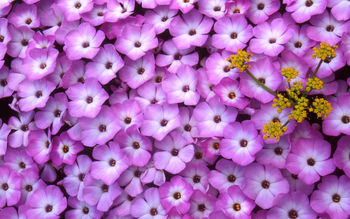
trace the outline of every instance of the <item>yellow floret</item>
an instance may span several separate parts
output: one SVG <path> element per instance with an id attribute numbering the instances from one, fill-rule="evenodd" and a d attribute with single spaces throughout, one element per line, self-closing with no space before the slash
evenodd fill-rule
<path id="1" fill-rule="evenodd" d="M 282 124 L 278 121 L 275 122 L 271 121 L 267 124 L 264 124 L 263 129 L 264 136 L 263 137 L 265 140 L 269 138 L 271 139 L 275 138 L 278 141 L 283 134 L 287 131 L 287 127 L 282 126 Z"/>
<path id="2" fill-rule="evenodd" d="M 298 122 L 300 123 L 301 122 L 306 118 L 307 118 L 307 109 L 309 101 L 308 99 L 304 97 L 300 97 L 297 101 L 297 103 L 289 116 L 289 119 L 293 119 L 293 118 Z"/>
<path id="3" fill-rule="evenodd" d="M 323 118 L 323 119 L 327 118 L 329 114 L 332 110 L 332 106 L 331 105 L 328 101 L 323 98 L 315 98 L 315 99 L 312 104 L 310 108 L 309 107 L 309 111 L 314 113 L 316 114 L 318 118 Z"/>
<path id="4" fill-rule="evenodd" d="M 330 44 L 322 42 L 321 44 L 320 42 L 320 46 L 319 48 L 315 47 L 313 47 L 314 53 L 312 56 L 314 58 L 319 58 L 323 61 L 328 62 L 332 60 L 336 55 L 335 51 L 338 47 L 337 45 L 331 46 L 330 45 Z"/>
<path id="5" fill-rule="evenodd" d="M 323 88 L 323 81 L 316 77 L 312 77 L 314 78 L 308 78 L 308 81 L 306 82 L 306 86 L 305 90 L 308 92 L 309 92 L 314 89 L 317 90 L 319 90 Z"/>
<path id="6" fill-rule="evenodd" d="M 277 98 L 273 99 L 274 104 L 273 105 L 274 108 L 278 107 L 277 111 L 279 112 L 277 113 L 281 113 L 282 111 L 283 110 L 287 108 L 287 107 L 291 107 L 291 103 L 288 98 L 285 97 L 281 94 L 279 94 L 277 95 L 278 99 Z"/>
<path id="7" fill-rule="evenodd" d="M 247 53 L 247 52 L 242 50 L 238 50 L 237 54 L 233 55 L 229 55 L 231 56 L 226 60 L 230 62 L 230 68 L 236 68 L 241 72 L 245 71 L 248 68 L 250 68 L 250 65 L 247 64 L 249 61 L 252 55 L 251 53 Z"/>
<path id="8" fill-rule="evenodd" d="M 294 82 L 290 89 L 286 89 L 287 92 L 290 97 L 296 100 L 297 100 L 299 95 L 300 95 L 302 90 L 303 90 L 303 83 L 299 81 L 300 82 Z"/>
<path id="9" fill-rule="evenodd" d="M 286 77 L 287 82 L 289 82 L 292 80 L 290 79 L 295 79 L 298 75 L 298 71 L 292 68 L 288 67 L 289 68 L 285 68 L 281 69 L 281 74 L 285 77 Z"/>

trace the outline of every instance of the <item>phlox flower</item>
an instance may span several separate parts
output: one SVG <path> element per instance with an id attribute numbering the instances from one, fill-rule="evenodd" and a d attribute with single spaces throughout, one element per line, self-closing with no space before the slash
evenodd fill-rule
<path id="1" fill-rule="evenodd" d="M 1 187 L 0 192 L 1 190 L 0 197 L 0 206 L 2 209 L 5 205 L 10 206 L 17 204 L 20 199 L 21 195 L 21 177 L 16 171 L 12 170 L 8 167 L 1 165 L 0 168 L 0 174 L 1 172 L 0 181 Z"/>
<path id="2" fill-rule="evenodd" d="M 295 2 L 291 4 L 286 7 L 287 12 L 291 12 L 292 17 L 297 23 L 301 23 L 305 22 L 311 18 L 311 16 L 323 13 L 325 11 L 327 4 L 327 0 L 314 1 L 310 0 L 304 1 L 306 0 L 295 0 Z"/>
<path id="3" fill-rule="evenodd" d="M 88 219 L 101 218 L 103 214 L 103 213 L 97 210 L 96 207 L 97 206 L 90 205 L 87 203 L 79 200 L 75 197 L 69 197 L 68 202 L 68 206 L 72 208 L 72 209 L 67 211 L 65 214 L 65 218 L 69 219 L 82 218 Z"/>
<path id="4" fill-rule="evenodd" d="M 252 0 L 249 8 L 247 12 L 247 15 L 250 20 L 255 24 L 259 24 L 262 23 L 268 19 L 270 15 L 271 15 L 277 11 L 280 7 L 280 1 L 276 0 Z"/>

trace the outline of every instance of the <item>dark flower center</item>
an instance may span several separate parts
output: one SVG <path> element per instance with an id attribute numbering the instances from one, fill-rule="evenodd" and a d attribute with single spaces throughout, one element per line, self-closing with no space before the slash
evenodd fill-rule
<path id="1" fill-rule="evenodd" d="M 242 147 L 246 147 L 248 145 L 248 141 L 244 139 L 240 141 L 240 146 Z"/>
<path id="2" fill-rule="evenodd" d="M 213 8 L 214 12 L 215 10 L 216 12 L 221 10 L 221 7 L 219 6 L 217 6 Z"/>
<path id="3" fill-rule="evenodd" d="M 77 81 L 84 84 L 85 80 L 84 77 L 80 77 L 80 79 L 79 77 Z"/>
<path id="4" fill-rule="evenodd" d="M 297 178 L 298 180 L 298 176 L 295 174 L 291 174 L 291 177 L 296 180 Z"/>
<path id="5" fill-rule="evenodd" d="M 176 60 L 180 60 L 182 57 L 182 55 L 178 53 L 177 52 L 174 56 L 175 61 Z"/>
<path id="6" fill-rule="evenodd" d="M 140 170 L 137 170 L 134 172 L 134 176 L 138 178 L 141 176 L 141 171 Z"/>
<path id="7" fill-rule="evenodd" d="M 298 217 L 298 214 L 296 210 L 293 209 L 289 211 L 288 214 L 289 218 L 293 218 L 293 219 Z"/>
<path id="8" fill-rule="evenodd" d="M 36 97 L 39 98 L 43 95 L 42 92 L 43 91 L 37 91 L 35 94 Z"/>
<path id="9" fill-rule="evenodd" d="M 1 186 L 4 191 L 6 191 L 10 188 L 9 187 L 7 183 L 3 183 L 2 186 Z"/>
<path id="10" fill-rule="evenodd" d="M 232 174 L 228 176 L 227 175 L 227 180 L 232 183 L 236 181 L 236 177 Z"/>
<path id="11" fill-rule="evenodd" d="M 163 22 L 167 21 L 168 20 L 168 16 L 163 16 L 161 20 Z"/>
<path id="12" fill-rule="evenodd" d="M 83 48 L 86 48 L 90 46 L 89 42 L 84 42 L 82 45 Z"/>
<path id="13" fill-rule="evenodd" d="M 54 111 L 54 116 L 56 117 L 60 117 L 61 113 L 61 111 L 57 109 L 57 110 Z"/>
<path id="14" fill-rule="evenodd" d="M 81 173 L 78 175 L 79 180 L 82 181 L 84 180 L 85 176 L 85 174 Z"/>
<path id="15" fill-rule="evenodd" d="M 198 206 L 198 210 L 202 212 L 203 212 L 207 209 L 206 208 L 205 204 L 199 204 Z"/>
<path id="16" fill-rule="evenodd" d="M 232 39 L 236 39 L 238 35 L 236 32 L 234 32 L 230 34 L 230 38 Z"/>
<path id="17" fill-rule="evenodd" d="M 276 147 L 274 150 L 275 154 L 277 155 L 281 155 L 283 153 L 283 149 L 280 147 Z"/>
<path id="18" fill-rule="evenodd" d="M 258 80 L 260 83 L 265 84 L 266 82 L 265 78 L 259 78 Z"/>
<path id="19" fill-rule="evenodd" d="M 311 0 L 307 0 L 305 3 L 306 6 L 309 7 L 313 5 L 313 1 Z"/>
<path id="20" fill-rule="evenodd" d="M 26 19 L 25 23 L 28 25 L 30 25 L 32 23 L 32 19 L 31 18 L 27 18 L 29 19 Z"/>
<path id="21" fill-rule="evenodd" d="M 219 142 L 214 142 L 212 146 L 215 150 L 218 150 L 220 145 Z"/>
<path id="22" fill-rule="evenodd" d="M 181 193 L 179 192 L 175 192 L 173 195 L 174 199 L 178 200 L 179 199 L 181 198 Z"/>
<path id="23" fill-rule="evenodd" d="M 45 143 L 46 148 L 48 149 L 50 145 L 50 143 L 51 142 L 47 141 Z"/>
<path id="24" fill-rule="evenodd" d="M 139 149 L 140 147 L 140 146 L 139 142 L 135 142 L 137 141 L 133 142 L 132 147 L 135 149 Z"/>
<path id="25" fill-rule="evenodd" d="M 132 120 L 130 117 L 126 117 L 124 120 L 124 121 L 126 124 L 130 124 Z"/>
<path id="26" fill-rule="evenodd" d="M 183 86 L 182 91 L 184 92 L 188 92 L 190 89 L 188 85 L 184 85 L 186 86 Z"/>
<path id="27" fill-rule="evenodd" d="M 333 25 L 328 25 L 326 28 L 327 31 L 329 32 L 333 32 L 335 28 Z"/>
<path id="28" fill-rule="evenodd" d="M 350 121 L 350 117 L 346 115 L 344 115 L 343 117 L 342 115 L 341 121 L 345 124 L 349 123 Z"/>
<path id="29" fill-rule="evenodd" d="M 105 132 L 106 130 L 106 125 L 102 124 L 99 126 L 99 131 L 101 132 Z"/>
<path id="30" fill-rule="evenodd" d="M 313 158 L 309 158 L 307 161 L 307 164 L 310 166 L 314 166 L 315 164 L 315 160 Z"/>
<path id="31" fill-rule="evenodd" d="M 194 29 L 192 29 L 189 31 L 189 35 L 192 36 L 196 34 L 196 30 Z"/>
<path id="32" fill-rule="evenodd" d="M 141 67 L 141 69 L 140 67 L 137 72 L 140 76 L 141 75 L 145 72 L 145 69 Z"/>
<path id="33" fill-rule="evenodd" d="M 301 48 L 302 47 L 302 43 L 299 41 L 298 41 L 294 43 L 295 48 Z"/>
<path id="34" fill-rule="evenodd" d="M 150 208 L 150 213 L 153 217 L 154 216 L 158 214 L 158 212 L 156 208 L 152 208 L 151 210 Z"/>
<path id="35" fill-rule="evenodd" d="M 5 37 L 2 35 L 0 35 L 0 42 L 3 42 Z"/>
<path id="36" fill-rule="evenodd" d="M 332 197 L 333 202 L 337 203 L 340 202 L 341 198 L 339 194 L 334 194 Z"/>
<path id="37" fill-rule="evenodd" d="M 130 202 L 131 201 L 135 198 L 133 197 L 129 195 L 128 194 L 127 198 Z"/>
<path id="38" fill-rule="evenodd" d="M 240 9 L 238 8 L 237 8 L 233 10 L 233 13 L 240 13 Z"/>
<path id="39" fill-rule="evenodd" d="M 81 7 L 81 3 L 79 2 L 78 2 L 73 6 L 77 9 L 79 9 Z"/>
<path id="40" fill-rule="evenodd" d="M 47 212 L 51 212 L 53 210 L 53 206 L 51 205 L 47 205 L 45 208 L 46 213 Z"/>
<path id="41" fill-rule="evenodd" d="M 163 79 L 162 76 L 157 76 L 155 80 L 156 83 L 161 83 Z"/>
<path id="42" fill-rule="evenodd" d="M 270 184 L 267 180 L 263 180 L 265 181 L 262 181 L 261 185 L 264 189 L 268 189 L 270 185 Z"/>
<path id="43" fill-rule="evenodd" d="M 86 102 L 89 104 L 93 102 L 93 97 L 89 96 L 86 98 Z"/>
<path id="44" fill-rule="evenodd" d="M 21 130 L 24 131 L 28 131 L 29 129 L 28 125 L 25 124 L 21 126 Z"/>
<path id="45" fill-rule="evenodd" d="M 184 130 L 188 132 L 190 132 L 192 128 L 191 125 L 187 124 L 184 126 Z"/>
<path id="46" fill-rule="evenodd" d="M 232 206 L 235 211 L 240 211 L 241 209 L 241 205 L 238 203 L 234 203 L 236 204 L 232 204 L 234 205 Z"/>
<path id="47" fill-rule="evenodd" d="M 116 165 L 116 160 L 112 159 L 110 159 L 109 164 L 109 165 L 113 167 L 114 166 Z"/>
<path id="48" fill-rule="evenodd" d="M 152 99 L 150 103 L 152 104 L 156 104 L 158 102 L 155 98 L 153 99 Z"/>
<path id="49" fill-rule="evenodd" d="M 201 159 L 203 157 L 203 153 L 202 153 L 198 151 L 195 153 L 195 158 L 197 159 Z"/>
<path id="50" fill-rule="evenodd" d="M 57 26 L 61 26 L 62 24 L 62 22 L 60 20 L 57 24 Z"/>
<path id="51" fill-rule="evenodd" d="M 3 88 L 4 87 L 8 84 L 6 79 L 2 79 L 0 82 L 0 84 Z"/>
<path id="52" fill-rule="evenodd" d="M 19 167 L 22 169 L 26 168 L 26 164 L 22 161 L 19 163 Z"/>
<path id="53" fill-rule="evenodd" d="M 266 6 L 262 3 L 259 3 L 257 6 L 258 11 L 259 10 L 263 10 L 265 7 Z"/>
<path id="54" fill-rule="evenodd" d="M 193 182 L 195 183 L 199 183 L 201 179 L 201 178 L 199 175 L 195 175 L 193 178 Z"/>
<path id="55" fill-rule="evenodd" d="M 276 43 L 276 39 L 275 38 L 271 38 L 269 41 L 270 44 Z"/>
<path id="56" fill-rule="evenodd" d="M 271 120 L 274 122 L 280 122 L 279 118 L 275 117 Z"/>
<path id="57" fill-rule="evenodd" d="M 107 62 L 105 65 L 106 70 L 107 69 L 111 69 L 113 65 L 111 62 Z"/>
<path id="58" fill-rule="evenodd" d="M 88 214 L 89 212 L 89 208 L 85 206 L 85 208 L 84 206 L 82 210 L 84 214 Z"/>
<path id="59" fill-rule="evenodd" d="M 21 43 L 23 47 L 24 46 L 27 46 L 28 44 L 28 40 L 26 39 L 22 39 Z"/>
<path id="60" fill-rule="evenodd" d="M 223 71 L 227 73 L 228 72 L 230 71 L 230 67 L 229 66 L 225 66 L 223 69 Z"/>
<path id="61" fill-rule="evenodd" d="M 68 153 L 69 151 L 69 146 L 65 145 L 62 147 L 62 151 L 65 153 Z"/>
<path id="62" fill-rule="evenodd" d="M 168 120 L 163 119 L 160 123 L 161 126 L 164 127 L 168 124 Z"/>
<path id="63" fill-rule="evenodd" d="M 137 48 L 141 47 L 142 43 L 141 45 L 141 42 L 138 41 L 134 43 L 134 46 Z"/>
<path id="64" fill-rule="evenodd" d="M 190 0 L 183 0 L 184 3 L 186 3 L 190 2 Z"/>
<path id="65" fill-rule="evenodd" d="M 308 158 L 310 159 L 307 159 L 307 163 L 310 167 L 311 166 L 315 165 L 316 161 L 312 158 Z"/>
<path id="66" fill-rule="evenodd" d="M 109 191 L 109 186 L 105 184 L 104 184 L 101 186 L 101 190 L 105 193 Z"/>
<path id="67" fill-rule="evenodd" d="M 27 192 L 31 192 L 33 189 L 32 185 L 29 184 L 25 186 L 25 189 Z"/>
<path id="68" fill-rule="evenodd" d="M 179 154 L 179 150 L 177 149 L 172 149 L 171 153 L 173 157 L 174 156 L 177 156 Z"/>
<path id="69" fill-rule="evenodd" d="M 101 17 L 102 16 L 104 16 L 104 12 L 98 12 L 98 14 L 97 15 Z"/>
<path id="70" fill-rule="evenodd" d="M 235 92 L 234 93 L 233 91 L 228 94 L 229 99 L 234 99 L 236 97 Z"/>
<path id="71" fill-rule="evenodd" d="M 216 123 L 220 123 L 221 121 L 221 117 L 218 115 L 214 117 L 214 122 Z"/>

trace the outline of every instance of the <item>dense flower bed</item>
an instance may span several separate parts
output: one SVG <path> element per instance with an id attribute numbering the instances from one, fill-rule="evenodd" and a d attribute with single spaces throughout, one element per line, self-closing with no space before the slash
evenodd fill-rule
<path id="1" fill-rule="evenodd" d="M 347 219 L 350 215 L 350 96 L 348 89 L 350 82 L 350 0 L 85 0 L 0 0 L 0 219 L 109 218 L 177 218 L 240 219 L 251 218 L 266 219 L 298 218 Z"/>

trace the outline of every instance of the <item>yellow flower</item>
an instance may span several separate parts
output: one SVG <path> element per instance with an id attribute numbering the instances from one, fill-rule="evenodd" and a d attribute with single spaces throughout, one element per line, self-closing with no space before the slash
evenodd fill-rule
<path id="1" fill-rule="evenodd" d="M 304 97 L 300 97 L 297 101 L 297 103 L 289 116 L 289 119 L 293 119 L 293 118 L 298 122 L 300 123 L 301 122 L 306 118 L 307 118 L 307 109 L 309 101 L 308 99 Z"/>
<path id="2" fill-rule="evenodd" d="M 290 97 L 296 100 L 297 100 L 299 95 L 300 95 L 302 90 L 303 90 L 303 83 L 299 81 L 300 82 L 294 82 L 290 89 L 286 89 L 287 92 Z"/>
<path id="3" fill-rule="evenodd" d="M 327 118 L 329 114 L 332 110 L 332 106 L 331 105 L 328 101 L 323 98 L 315 98 L 315 99 L 312 104 L 312 105 L 309 109 L 309 111 L 314 113 L 316 114 L 318 118 L 323 118 L 323 119 Z"/>
<path id="4" fill-rule="evenodd" d="M 315 47 L 313 47 L 314 53 L 312 56 L 314 58 L 320 58 L 322 61 L 329 62 L 335 57 L 336 57 L 336 55 L 335 51 L 338 47 L 337 45 L 331 46 L 330 45 L 330 44 L 322 42 L 321 44 L 320 42 L 320 46 L 319 48 Z"/>
<path id="5" fill-rule="evenodd" d="M 278 99 L 273 99 L 274 104 L 273 105 L 274 108 L 278 107 L 277 111 L 279 112 L 277 113 L 281 113 L 282 111 L 283 110 L 287 108 L 287 107 L 291 107 L 291 103 L 288 98 L 285 97 L 281 94 L 279 94 L 277 95 Z"/>
<path id="6" fill-rule="evenodd" d="M 289 82 L 292 80 L 290 79 L 295 79 L 297 77 L 298 73 L 298 71 L 292 68 L 288 67 L 289 68 L 285 68 L 281 69 L 281 74 L 285 77 L 286 77 L 287 82 Z"/>
<path id="7" fill-rule="evenodd" d="M 314 89 L 317 90 L 319 90 L 323 88 L 323 81 L 316 77 L 312 77 L 314 78 L 308 78 L 308 81 L 306 82 L 306 86 L 305 90 L 308 92 L 309 92 Z"/>
<path id="8" fill-rule="evenodd" d="M 230 68 L 235 68 L 235 67 L 241 72 L 245 71 L 248 68 L 250 68 L 250 65 L 247 64 L 247 61 L 248 63 L 252 55 L 251 53 L 247 53 L 247 52 L 242 50 L 238 50 L 237 54 L 233 55 L 229 55 L 231 56 L 226 60 L 230 62 Z"/>
<path id="9" fill-rule="evenodd" d="M 267 124 L 264 124 L 263 129 L 264 137 L 263 135 L 264 140 L 268 139 L 268 138 L 272 139 L 274 138 L 278 141 L 283 134 L 287 131 L 287 127 L 283 127 L 281 123 L 278 121 L 275 122 L 271 121 Z"/>

